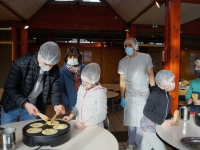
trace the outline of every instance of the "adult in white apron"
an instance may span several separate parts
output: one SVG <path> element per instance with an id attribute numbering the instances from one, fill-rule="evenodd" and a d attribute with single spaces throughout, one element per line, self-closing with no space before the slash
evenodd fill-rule
<path id="1" fill-rule="evenodd" d="M 133 145 L 136 144 L 137 148 L 139 149 L 142 139 L 143 135 L 142 131 L 140 127 L 140 121 L 143 115 L 143 109 L 147 99 L 149 95 L 149 80 L 151 86 L 155 85 L 154 77 L 153 72 L 153 66 L 151 58 L 148 54 L 141 53 L 137 52 L 138 48 L 138 44 L 136 39 L 132 38 L 127 38 L 124 43 L 126 50 L 125 50 L 128 56 L 127 56 L 121 60 L 120 61 L 119 65 L 118 72 L 120 75 L 120 89 L 122 100 L 120 101 L 125 103 L 124 116 L 124 125 L 129 127 L 128 128 L 128 145 L 126 149 L 127 150 L 131 150 L 133 149 Z M 131 50 L 132 48 L 133 52 Z"/>

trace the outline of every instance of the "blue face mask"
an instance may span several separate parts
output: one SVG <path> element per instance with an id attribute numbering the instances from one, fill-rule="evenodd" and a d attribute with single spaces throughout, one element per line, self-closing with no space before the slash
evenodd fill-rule
<path id="1" fill-rule="evenodd" d="M 74 65 L 78 65 L 78 60 L 69 60 L 68 59 L 67 64 L 74 66 Z"/>
<path id="2" fill-rule="evenodd" d="M 128 56 L 132 56 L 134 53 L 134 52 L 133 48 L 127 47 L 126 46 L 125 51 Z"/>

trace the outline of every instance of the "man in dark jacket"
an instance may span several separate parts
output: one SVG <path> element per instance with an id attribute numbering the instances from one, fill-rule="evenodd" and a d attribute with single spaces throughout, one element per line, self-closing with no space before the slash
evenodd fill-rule
<path id="1" fill-rule="evenodd" d="M 59 114 L 63 114 L 66 112 L 62 104 L 61 106 L 61 94 L 60 81 L 59 68 L 56 64 L 59 62 L 61 55 L 59 47 L 56 43 L 52 42 L 45 42 L 40 48 L 39 52 L 33 54 L 29 54 L 19 57 L 13 64 L 10 71 L 6 82 L 4 87 L 4 91 L 1 102 L 3 106 L 1 116 L 1 125 L 6 124 L 16 122 L 19 116 L 21 121 L 26 120 L 36 119 L 37 114 L 38 112 L 45 113 L 46 111 L 46 105 L 48 97 L 50 97 L 53 107 L 57 115 Z"/>

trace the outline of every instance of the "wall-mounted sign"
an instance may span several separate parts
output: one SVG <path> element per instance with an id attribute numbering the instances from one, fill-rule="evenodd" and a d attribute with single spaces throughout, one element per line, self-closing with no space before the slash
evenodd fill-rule
<path id="1" fill-rule="evenodd" d="M 84 51 L 84 62 L 91 62 L 92 60 L 92 52 L 90 51 Z"/>

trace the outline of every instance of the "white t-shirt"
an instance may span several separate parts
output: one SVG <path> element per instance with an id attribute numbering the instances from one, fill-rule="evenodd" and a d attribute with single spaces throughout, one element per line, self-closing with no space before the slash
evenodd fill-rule
<path id="1" fill-rule="evenodd" d="M 126 82 L 126 84 L 131 83 L 129 84 L 134 84 L 134 89 L 139 89 L 137 90 L 144 88 L 142 87 L 146 87 L 147 89 L 149 82 L 148 69 L 153 68 L 152 60 L 149 54 L 142 53 L 138 52 L 136 57 L 135 58 L 131 58 L 128 56 L 127 56 L 120 60 L 118 68 L 118 72 L 119 74 L 123 74 L 125 78 Z"/>
<path id="2" fill-rule="evenodd" d="M 139 61 L 140 61 L 142 66 L 148 70 L 148 69 L 153 68 L 153 65 L 151 57 L 149 54 L 142 53 L 138 52 L 138 54 L 135 58 L 131 58 L 128 56 L 127 56 L 120 60 L 118 68 L 118 73 L 121 74 L 125 74 L 126 70 L 130 67 L 131 64 L 132 67 L 137 66 L 139 65 Z"/>

